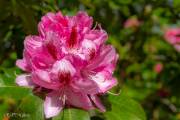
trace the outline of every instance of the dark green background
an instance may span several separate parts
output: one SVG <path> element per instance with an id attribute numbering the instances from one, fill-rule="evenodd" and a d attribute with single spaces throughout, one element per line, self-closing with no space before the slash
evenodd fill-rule
<path id="1" fill-rule="evenodd" d="M 15 75 L 23 72 L 14 66 L 17 58 L 22 58 L 23 42 L 26 35 L 33 34 L 37 34 L 37 24 L 41 17 L 50 11 L 54 12 L 61 10 L 64 15 L 74 15 L 77 11 L 81 10 L 85 11 L 94 18 L 94 23 L 97 22 L 108 32 L 109 36 L 108 43 L 112 44 L 115 46 L 120 57 L 115 75 L 119 81 L 119 85 L 111 91 L 116 92 L 123 91 L 119 96 L 115 96 L 107 95 L 102 98 L 107 108 L 108 112 L 103 114 L 96 111 L 90 111 L 89 113 L 72 109 L 70 112 L 64 111 L 64 117 L 61 115 L 53 119 L 60 120 L 64 118 L 64 120 L 89 120 L 91 116 L 91 120 L 157 120 L 180 120 L 180 54 L 169 44 L 164 39 L 164 30 L 171 27 L 180 27 L 180 0 L 0 0 L 0 81 L 0 119 L 7 120 L 4 118 L 19 120 L 23 119 L 36 120 L 43 120 L 42 102 L 39 98 L 34 96 L 30 90 L 26 88 L 19 88 L 14 84 Z M 124 28 L 124 22 L 130 17 L 137 17 L 141 22 L 141 26 L 134 28 Z M 164 65 L 162 72 L 158 74 L 153 69 L 154 65 L 160 62 Z M 29 116 L 24 117 L 20 116 L 23 113 Z M 5 117 L 7 113 L 10 113 L 9 117 Z M 70 113 L 72 118 L 66 116 Z M 12 113 L 16 113 L 17 115 L 12 116 Z M 143 109 L 138 105 L 142 105 Z M 146 115 L 144 115 L 143 108 L 144 110 Z"/>

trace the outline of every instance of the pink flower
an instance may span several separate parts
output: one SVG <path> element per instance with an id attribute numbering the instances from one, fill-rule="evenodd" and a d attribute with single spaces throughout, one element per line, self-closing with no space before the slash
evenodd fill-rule
<path id="1" fill-rule="evenodd" d="M 168 42 L 172 45 L 173 45 L 175 49 L 179 52 L 180 52 L 180 28 L 170 28 L 168 29 L 167 29 L 164 36 L 167 42 Z"/>
<path id="2" fill-rule="evenodd" d="M 156 73 L 160 73 L 163 69 L 163 64 L 162 63 L 158 63 L 154 66 L 154 70 Z"/>
<path id="3" fill-rule="evenodd" d="M 117 84 L 117 81 L 112 75 L 115 68 L 118 56 L 114 48 L 110 45 L 106 45 L 105 43 L 108 37 L 107 33 L 101 28 L 97 29 L 92 29 L 93 19 L 84 12 L 78 12 L 76 16 L 63 16 L 60 11 L 57 13 L 48 13 L 42 17 L 41 21 L 38 26 L 39 35 L 33 35 L 25 37 L 24 46 L 23 59 L 17 60 L 16 65 L 23 70 L 26 71 L 26 74 L 19 75 L 16 79 L 16 83 L 20 86 L 24 86 L 36 88 L 39 87 L 48 91 L 45 99 L 44 106 L 45 116 L 48 118 L 55 116 L 65 107 L 75 107 L 87 110 L 91 109 L 98 108 L 102 111 L 106 111 L 103 105 L 102 105 L 98 96 L 105 93 L 110 89 Z"/>
<path id="4" fill-rule="evenodd" d="M 137 18 L 133 17 L 128 19 L 127 19 L 124 24 L 125 29 L 126 28 L 137 27 L 140 25 L 140 22 Z"/>

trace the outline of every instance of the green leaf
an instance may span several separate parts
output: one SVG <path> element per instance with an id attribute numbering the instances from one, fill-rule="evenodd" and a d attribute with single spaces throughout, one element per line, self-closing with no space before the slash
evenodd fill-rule
<path id="1" fill-rule="evenodd" d="M 53 120 L 90 120 L 90 118 L 88 112 L 78 109 L 64 109 L 66 110 L 62 111 L 60 115 L 56 117 L 53 118 Z"/>
<path id="2" fill-rule="evenodd" d="M 107 119 L 108 120 L 146 120 L 146 117 L 144 112 L 142 108 L 137 102 L 130 98 L 125 95 L 126 94 L 122 92 L 119 96 L 109 96 L 109 99 L 112 105 L 112 110 L 107 112 L 104 114 Z"/>
<path id="3" fill-rule="evenodd" d="M 15 73 L 19 73 L 20 72 L 16 69 L 18 68 L 5 69 L 1 68 L 1 69 L 3 72 L 3 74 L 0 74 L 0 91 L 1 99 L 3 99 L 4 100 L 6 104 L 10 104 L 6 101 L 13 101 L 14 105 L 16 106 L 15 109 L 13 109 L 13 113 L 11 110 L 11 112 L 7 111 L 8 109 L 12 109 L 13 107 L 14 106 L 10 105 L 6 111 L 1 107 L 0 111 L 4 111 L 6 112 L 1 112 L 0 116 L 3 117 L 4 115 L 4 114 L 8 113 L 11 115 L 15 113 L 16 115 L 12 116 L 18 119 L 23 118 L 23 120 L 29 120 L 34 119 L 43 120 L 44 118 L 43 114 L 43 110 L 42 106 L 43 104 L 40 99 L 35 96 L 32 94 L 32 90 L 30 88 L 20 87 L 15 85 Z M 0 104 L 0 106 L 4 106 L 4 104 Z"/>
<path id="4" fill-rule="evenodd" d="M 6 98 L 12 98 L 18 100 L 22 99 L 22 98 L 27 96 L 27 95 L 31 93 L 30 89 L 29 88 L 25 88 L 16 86 L 9 86 L 3 85 L 5 86 L 0 86 L 0 93 L 1 97 Z"/>
<path id="5" fill-rule="evenodd" d="M 7 68 L 9 69 L 5 68 L 0 68 L 0 86 L 4 85 L 9 86 L 13 86 L 11 85 L 15 86 L 16 85 L 15 82 L 16 74 L 19 74 L 20 72 L 20 70 L 16 67 L 12 67 L 14 68 Z"/>
<path id="6" fill-rule="evenodd" d="M 1 105 L 0 103 L 0 119 L 2 120 L 4 117 L 8 108 L 8 105 L 7 104 L 3 104 Z M 1 98 L 0 97 L 0 99 L 1 99 Z"/>
<path id="7" fill-rule="evenodd" d="M 0 89 L 0 98 L 4 102 L 0 103 L 0 119 L 4 119 L 2 118 L 6 115 L 8 115 L 9 118 L 15 120 L 44 120 L 43 106 L 43 102 L 37 97 L 33 95 L 31 89 L 14 86 L 1 86 Z"/>
<path id="8" fill-rule="evenodd" d="M 141 87 L 132 86 L 134 83 L 133 84 L 134 80 L 132 83 L 132 80 L 128 80 L 131 81 L 126 84 L 128 85 L 124 85 L 124 90 L 128 95 L 130 97 L 140 102 L 143 102 L 146 97 L 147 97 L 157 90 L 157 87 L 156 88 L 155 85 L 157 86 L 157 84 L 158 83 L 151 83 L 153 87 L 147 87 L 147 85 L 143 84 L 142 83 Z M 142 94 L 139 94 L 140 93 Z"/>
<path id="9" fill-rule="evenodd" d="M 0 75 L 0 86 L 3 86 L 4 84 L 3 80 Z"/>
<path id="10" fill-rule="evenodd" d="M 19 110 L 23 112 L 24 113 L 26 113 L 25 116 L 24 120 L 44 120 L 44 116 L 43 105 L 42 99 L 41 101 L 40 98 L 37 97 L 32 95 L 29 95 L 23 98 L 20 107 L 19 105 Z"/>

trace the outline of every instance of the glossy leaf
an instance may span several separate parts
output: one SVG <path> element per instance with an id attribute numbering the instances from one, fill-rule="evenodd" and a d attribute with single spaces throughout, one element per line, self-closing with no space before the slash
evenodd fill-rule
<path id="1" fill-rule="evenodd" d="M 128 97 L 127 97 L 126 93 L 123 93 L 123 92 L 118 96 L 114 96 L 110 95 L 109 98 L 110 101 L 112 105 L 112 110 L 107 112 L 104 114 L 107 119 L 108 120 L 146 120 L 145 114 L 142 108 L 137 102 L 132 99 Z"/>
<path id="2" fill-rule="evenodd" d="M 0 89 L 0 100 L 1 98 L 3 102 L 0 105 L 0 119 L 2 119 L 5 117 L 7 117 L 14 120 L 14 119 L 20 120 L 18 119 L 29 120 L 42 120 L 44 119 L 43 110 L 43 104 L 41 100 L 37 97 L 32 94 L 31 89 L 26 88 L 22 88 L 15 86 L 1 86 Z"/>
<path id="3" fill-rule="evenodd" d="M 64 109 L 66 110 L 62 111 L 60 115 L 56 117 L 53 118 L 53 120 L 90 120 L 90 116 L 89 116 L 88 112 L 78 109 Z"/>

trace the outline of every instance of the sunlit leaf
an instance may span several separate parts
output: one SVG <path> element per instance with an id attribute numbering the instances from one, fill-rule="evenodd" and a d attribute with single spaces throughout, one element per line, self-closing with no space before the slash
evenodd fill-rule
<path id="1" fill-rule="evenodd" d="M 90 120 L 90 118 L 88 112 L 82 110 L 76 109 L 64 109 L 66 110 L 62 111 L 60 115 L 56 117 L 53 118 L 53 120 Z"/>
<path id="2" fill-rule="evenodd" d="M 111 101 L 112 106 L 112 110 L 107 112 L 104 114 L 107 119 L 108 120 L 146 120 L 146 117 L 144 112 L 142 108 L 137 102 L 130 98 L 125 95 L 127 94 L 122 92 L 119 96 L 109 96 L 109 100 Z"/>
<path id="3" fill-rule="evenodd" d="M 42 104 L 43 106 L 42 100 L 41 100 L 37 97 L 32 94 L 31 89 L 27 88 L 25 88 L 14 86 L 1 86 L 0 89 L 0 99 L 4 100 L 2 101 L 4 102 L 0 104 L 0 112 L 1 110 L 0 115 L 1 119 L 6 115 L 10 118 L 14 120 L 14 119 L 17 120 L 21 119 L 26 120 L 42 120 L 44 119 L 43 108 Z"/>

